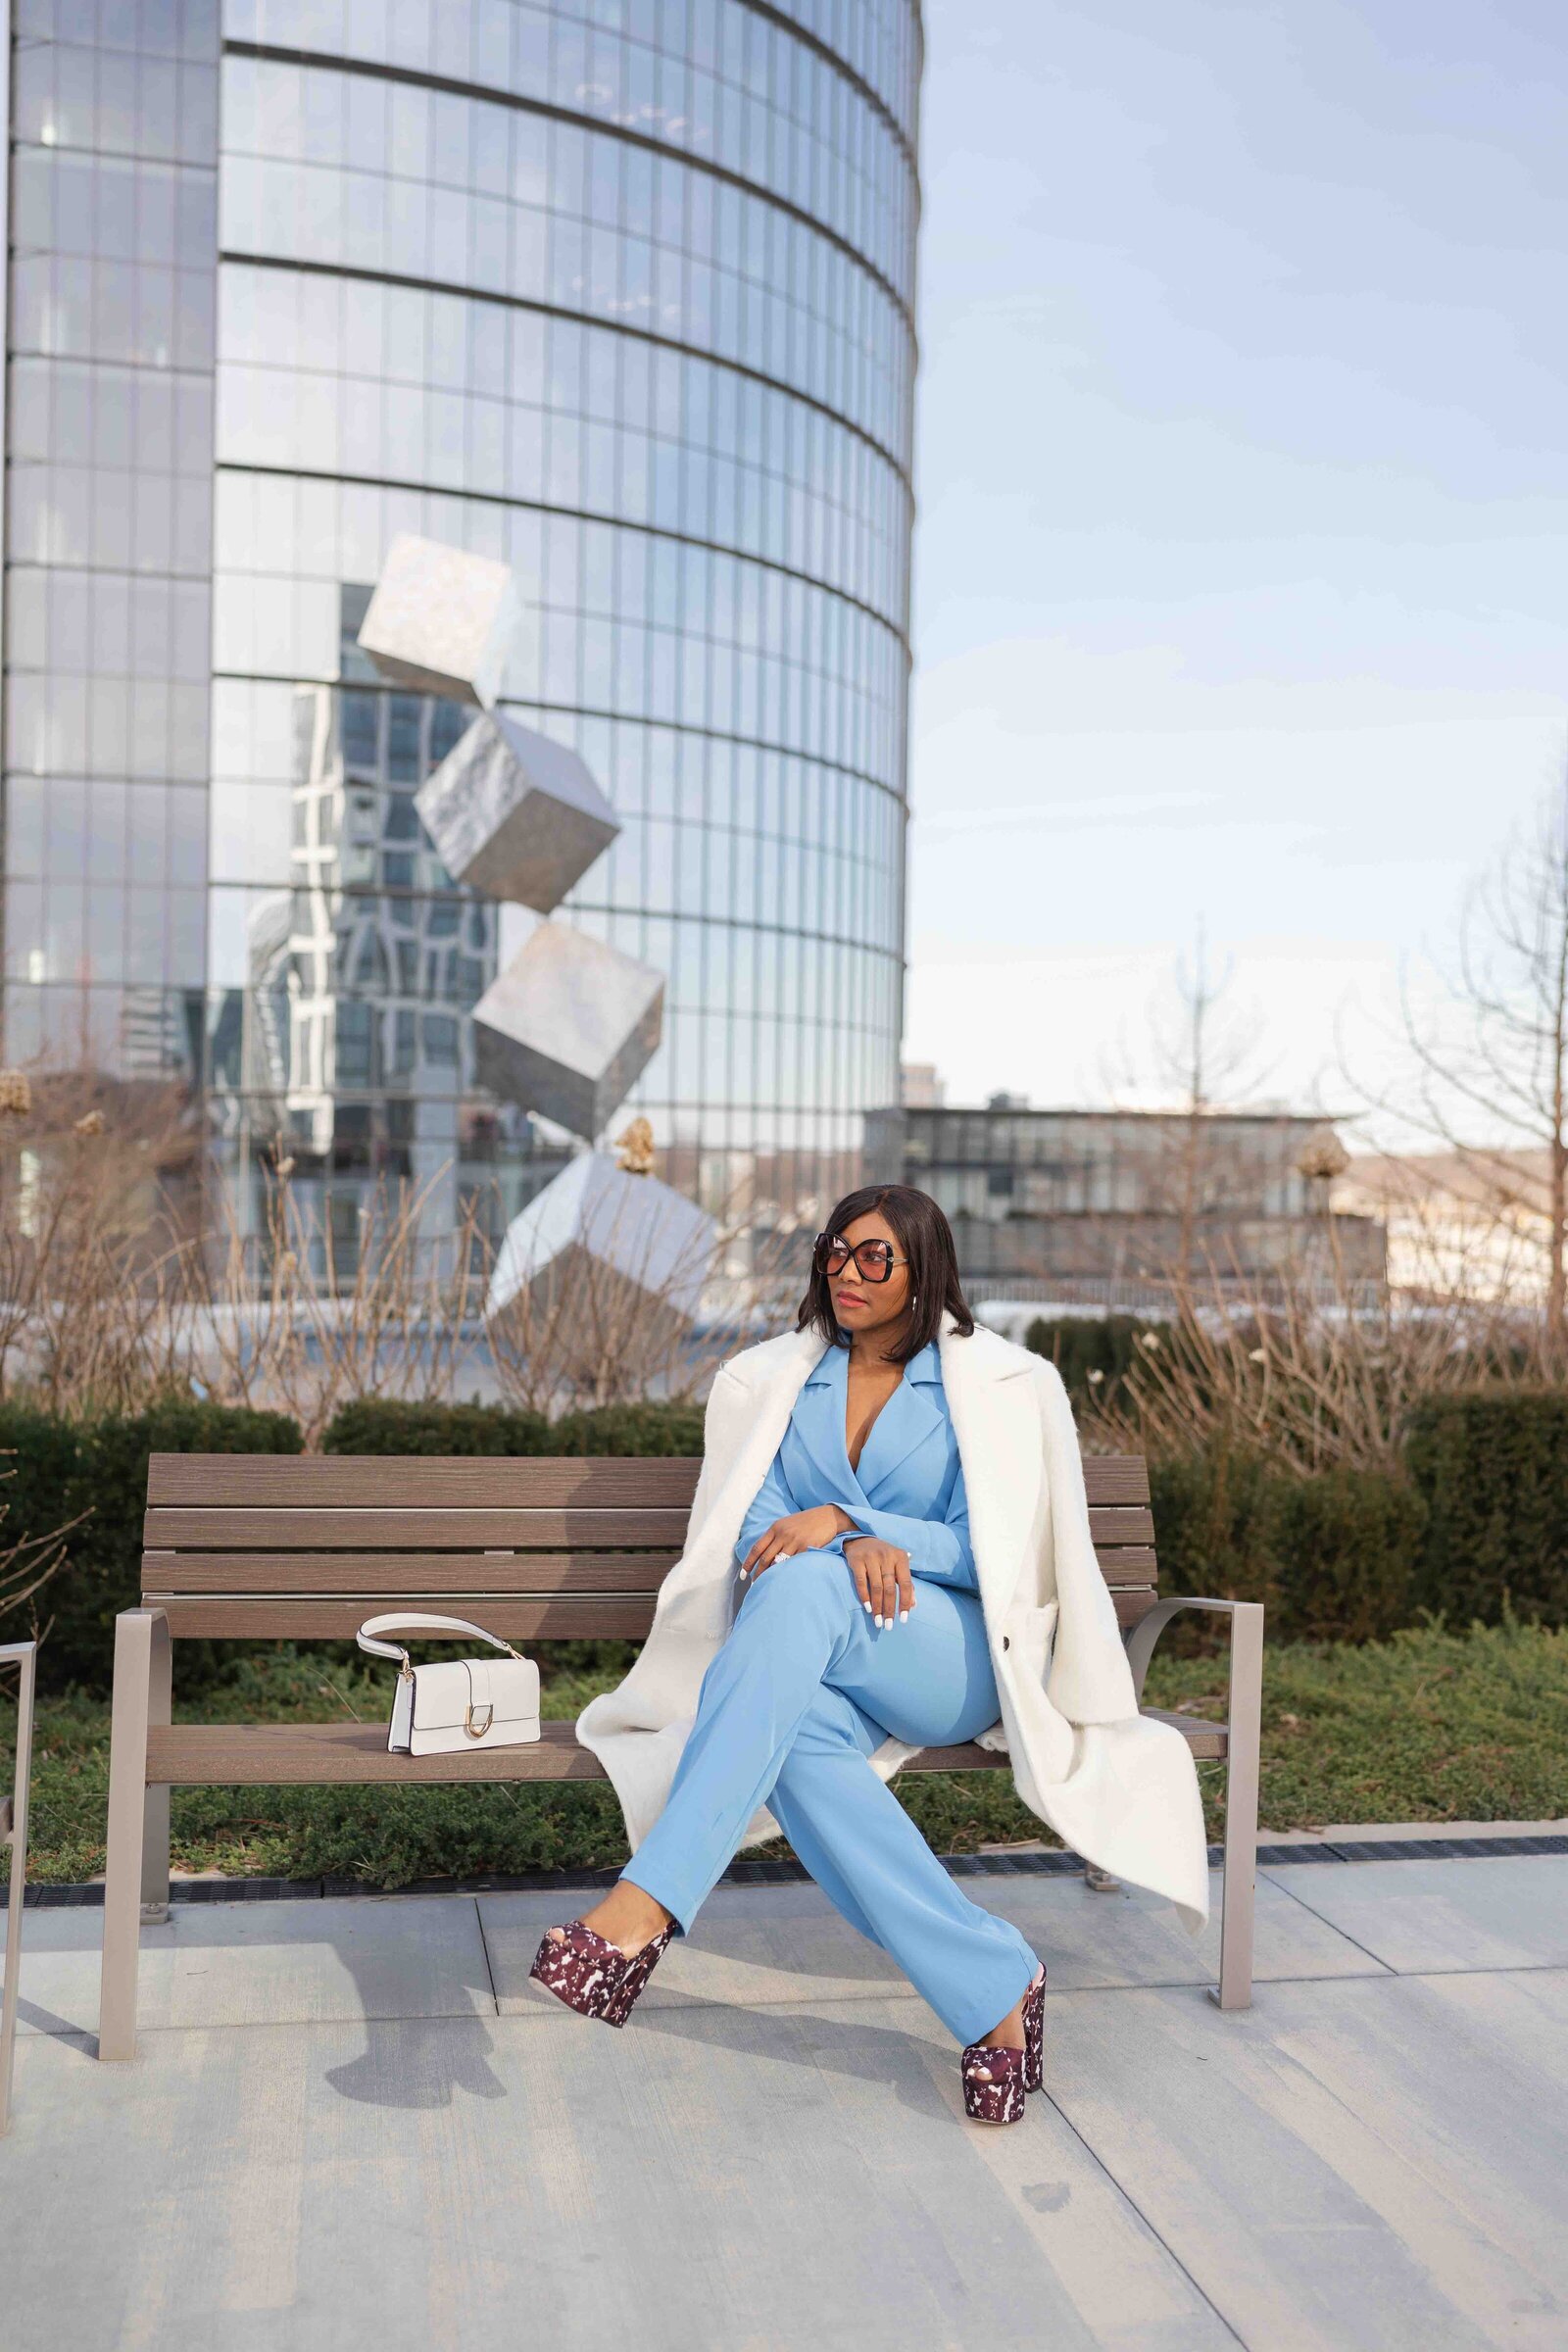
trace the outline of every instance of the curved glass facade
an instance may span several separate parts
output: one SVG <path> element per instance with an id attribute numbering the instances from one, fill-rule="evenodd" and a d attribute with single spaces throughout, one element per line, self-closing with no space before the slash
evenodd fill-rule
<path id="1" fill-rule="evenodd" d="M 160 175 L 154 213 L 171 246 L 135 266 L 174 279 L 216 216 L 216 305 L 150 350 L 76 353 L 70 318 L 105 299 L 101 245 L 114 192 L 98 153 L 105 41 L 68 41 L 60 0 L 29 0 L 37 41 L 18 49 L 7 796 L 70 767 L 97 778 L 55 692 L 67 612 L 92 714 L 147 702 L 149 674 L 133 658 L 120 701 L 104 703 L 93 597 L 101 484 L 68 400 L 123 413 L 116 367 L 135 371 L 134 430 L 156 374 L 157 465 L 125 460 L 133 544 L 154 480 L 174 519 L 154 550 L 170 653 L 148 789 L 163 795 L 161 893 L 205 892 L 205 940 L 184 920 L 159 923 L 166 1054 L 200 1060 L 217 1129 L 236 1155 L 286 1151 L 345 1214 L 379 1170 L 501 1186 L 509 1210 L 556 1166 L 564 1141 L 474 1090 L 467 1015 L 523 920 L 455 891 L 418 827 L 412 795 L 464 715 L 377 683 L 352 639 L 391 536 L 411 529 L 513 564 L 527 618 L 503 695 L 520 718 L 582 752 L 625 828 L 562 914 L 667 973 L 665 1042 L 627 1105 L 650 1115 L 676 1182 L 789 1208 L 854 1171 L 866 1110 L 895 1100 L 901 1012 L 918 15 L 912 0 L 587 0 L 546 8 L 505 0 L 229 0 L 203 68 L 220 87 L 210 153 L 125 164 Z M 9 1011 L 33 987 L 108 1001 L 109 972 L 8 926 Z M 195 27 L 189 4 L 100 13 Z M 24 440 L 31 369 L 49 447 Z M 67 473 L 86 539 L 61 538 Z M 146 561 L 119 564 L 140 615 Z M 8 893 L 37 883 L 14 858 L 8 830 Z M 205 823 L 172 812 L 187 783 Z M 94 801 L 73 841 L 94 839 Z"/>

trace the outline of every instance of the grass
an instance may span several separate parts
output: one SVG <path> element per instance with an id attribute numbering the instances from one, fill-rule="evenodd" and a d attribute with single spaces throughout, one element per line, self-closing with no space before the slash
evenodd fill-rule
<path id="1" fill-rule="evenodd" d="M 1267 1653 L 1261 1820 L 1275 1830 L 1335 1822 L 1568 1817 L 1568 1632 L 1511 1624 L 1457 1633 L 1424 1628 L 1367 1647 L 1280 1643 Z M 626 1858 L 619 1813 L 608 1787 L 509 1785 L 483 1788 L 176 1789 L 172 1799 L 172 1854 L 179 1869 L 309 1879 L 329 1875 L 389 1888 L 416 1880 L 612 1866 Z M 43 1703 L 36 1730 L 29 1877 L 77 1883 L 101 1874 L 108 1772 L 108 1705 L 74 1696 Z M 388 1685 L 375 1670 L 322 1665 L 319 1655 L 283 1649 L 251 1657 L 178 1714 L 203 1720 L 384 1718 Z M 938 1851 L 959 1851 L 1045 1835 L 1002 1773 L 909 1778 L 899 1786 L 906 1805 Z M 1223 1716 L 1224 1659 L 1157 1658 L 1147 1694 L 1153 1705 Z M 569 1717 L 617 1672 L 581 1666 L 545 1683 L 545 1713 Z M 1200 1767 L 1210 1835 L 1223 1828 L 1223 1766 Z"/>

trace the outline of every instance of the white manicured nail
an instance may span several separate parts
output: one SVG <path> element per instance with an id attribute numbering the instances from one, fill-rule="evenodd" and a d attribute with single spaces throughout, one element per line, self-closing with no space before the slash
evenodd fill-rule
<path id="1" fill-rule="evenodd" d="M 875 1626 L 878 1630 L 882 1630 L 884 1621 L 879 1614 L 874 1616 L 874 1622 Z"/>
<path id="2" fill-rule="evenodd" d="M 901 1612 L 901 1622 L 907 1623 L 908 1614 L 908 1610 L 906 1609 Z"/>
<path id="3" fill-rule="evenodd" d="M 866 1601 L 861 1604 L 867 1614 L 872 1613 L 870 1601 Z"/>

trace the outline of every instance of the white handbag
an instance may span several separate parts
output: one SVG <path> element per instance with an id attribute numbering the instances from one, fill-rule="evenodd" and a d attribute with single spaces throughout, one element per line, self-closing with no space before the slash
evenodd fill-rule
<path id="1" fill-rule="evenodd" d="M 393 1613 L 368 1619 L 358 1629 L 357 1640 L 362 1651 L 401 1661 L 387 1741 L 389 1752 L 419 1756 L 523 1743 L 540 1740 L 540 1680 L 538 1666 L 475 1624 L 445 1615 Z M 506 1654 L 500 1659 L 472 1658 L 415 1667 L 401 1643 L 376 1638 L 395 1633 L 433 1632 L 468 1635 Z"/>

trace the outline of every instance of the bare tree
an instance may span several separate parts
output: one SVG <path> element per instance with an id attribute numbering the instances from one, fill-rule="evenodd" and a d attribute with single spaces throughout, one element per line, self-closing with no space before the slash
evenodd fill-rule
<path id="1" fill-rule="evenodd" d="M 1255 1101 L 1266 1078 L 1259 1021 L 1233 1003 L 1234 959 L 1227 957 L 1215 968 L 1203 922 L 1199 921 L 1192 950 L 1176 956 L 1165 990 L 1152 1003 L 1143 1034 L 1135 1045 L 1124 1037 L 1104 1072 L 1107 1090 L 1117 1107 L 1156 1107 L 1167 1115 L 1149 1127 L 1147 1161 L 1138 1169 L 1139 1190 L 1148 1215 L 1164 1221 L 1166 1237 L 1158 1279 L 1180 1286 L 1205 1258 L 1205 1222 L 1231 1209 L 1239 1189 L 1234 1143 L 1221 1144 L 1214 1124 L 1216 1115 Z"/>
<path id="2" fill-rule="evenodd" d="M 1444 985 L 1456 1019 L 1448 1033 L 1413 1001 L 1407 974 L 1401 989 L 1402 1031 L 1417 1072 L 1413 1102 L 1393 1102 L 1385 1089 L 1369 1098 L 1451 1156 L 1450 1187 L 1472 1209 L 1481 1201 L 1516 1233 L 1521 1215 L 1541 1237 L 1545 1332 L 1550 1359 L 1560 1367 L 1568 1353 L 1568 771 L 1567 767 L 1529 832 L 1516 839 L 1467 895 L 1460 918 L 1456 956 Z"/>

